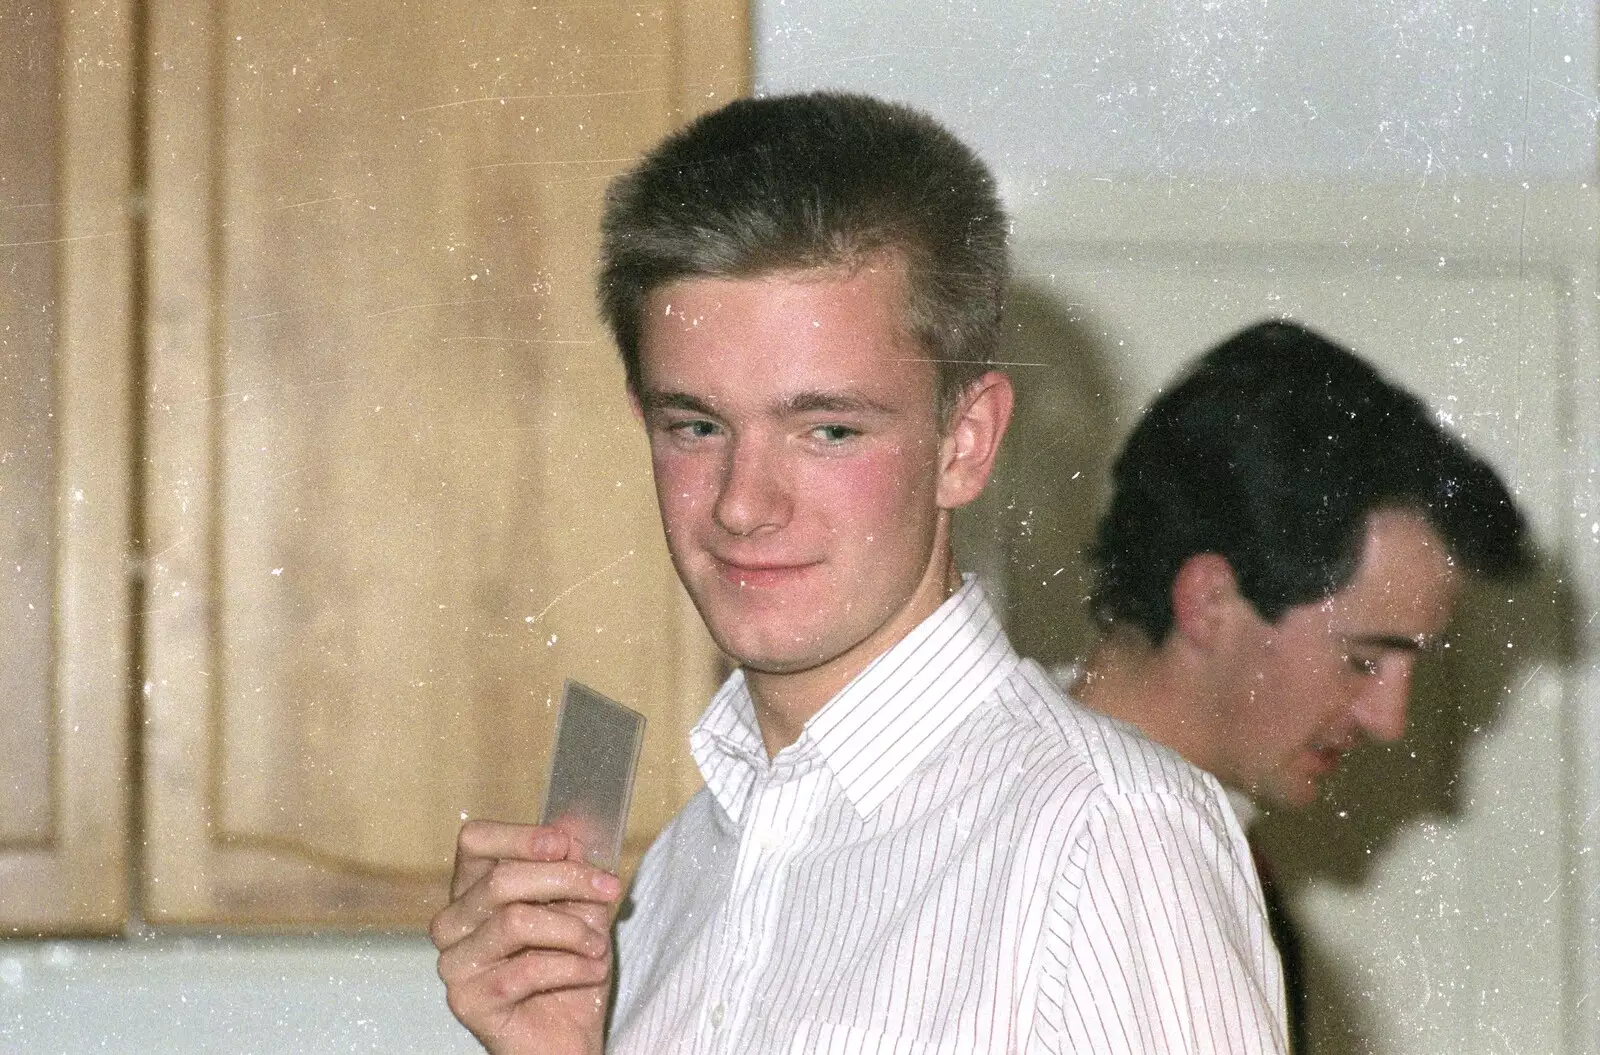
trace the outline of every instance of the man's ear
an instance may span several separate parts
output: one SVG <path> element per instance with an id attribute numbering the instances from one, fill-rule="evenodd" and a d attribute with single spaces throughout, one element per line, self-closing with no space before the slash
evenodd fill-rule
<path id="1" fill-rule="evenodd" d="M 1196 647 L 1208 651 L 1222 645 L 1234 621 L 1241 616 L 1241 605 L 1254 611 L 1238 590 L 1236 577 L 1228 560 L 1219 554 L 1207 552 L 1191 555 L 1179 568 L 1171 588 L 1171 599 L 1174 616 L 1174 630 Z"/>
<path id="2" fill-rule="evenodd" d="M 999 371 L 989 371 L 965 387 L 941 438 L 937 504 L 942 509 L 955 509 L 976 499 L 987 483 L 1013 411 L 1015 396 L 1009 377 Z"/>

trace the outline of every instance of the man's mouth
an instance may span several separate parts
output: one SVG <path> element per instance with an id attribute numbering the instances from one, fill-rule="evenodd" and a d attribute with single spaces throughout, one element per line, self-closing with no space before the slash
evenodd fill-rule
<path id="1" fill-rule="evenodd" d="M 816 566 L 813 562 L 735 562 L 717 558 L 715 564 L 719 575 L 727 582 L 738 587 L 755 589 L 770 588 L 792 584 Z"/>
<path id="2" fill-rule="evenodd" d="M 1308 748 L 1308 753 L 1314 761 L 1314 767 L 1319 775 L 1325 775 L 1337 769 L 1349 748 L 1338 745 L 1313 745 Z"/>

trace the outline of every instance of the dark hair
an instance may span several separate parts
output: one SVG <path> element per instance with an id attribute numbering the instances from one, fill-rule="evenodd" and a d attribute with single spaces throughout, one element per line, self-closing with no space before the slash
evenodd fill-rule
<path id="1" fill-rule="evenodd" d="M 855 265 L 880 252 L 895 252 L 905 261 L 908 284 L 908 325 L 936 363 L 940 407 L 946 410 L 994 356 L 1007 271 L 1007 221 L 989 171 L 973 152 L 928 116 L 903 106 L 853 94 L 822 92 L 737 101 L 698 119 L 669 138 L 609 187 L 602 227 L 602 264 L 598 285 L 602 311 L 619 347 L 631 390 L 640 388 L 639 349 L 645 300 L 659 286 L 690 277 L 750 277 L 786 269 Z"/>
<path id="2" fill-rule="evenodd" d="M 1420 399 L 1390 383 L 1362 359 L 1298 324 L 1273 320 L 1244 329 L 1201 357 L 1178 385 L 1154 401 L 1134 430 L 1113 468 L 1113 496 L 1092 552 L 1096 575 L 1091 604 L 1101 626 L 1126 622 L 1138 626 L 1154 645 L 1164 641 L 1173 624 L 1171 588 L 1181 564 L 1196 553 L 1217 553 L 1229 560 L 1243 596 L 1269 621 L 1276 621 L 1291 607 L 1330 596 L 1354 577 L 1370 513 L 1387 507 L 1413 511 L 1425 517 L 1450 548 L 1453 558 L 1480 574 L 1500 579 L 1520 573 L 1531 563 L 1527 527 L 1506 488 L 1492 468 L 1436 423 Z"/>

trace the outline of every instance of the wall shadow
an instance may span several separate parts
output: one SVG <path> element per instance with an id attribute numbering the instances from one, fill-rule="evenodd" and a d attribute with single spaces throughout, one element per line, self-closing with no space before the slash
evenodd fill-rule
<path id="1" fill-rule="evenodd" d="M 1090 581 L 1086 557 L 1107 493 L 1109 467 L 1129 423 L 1118 420 L 1117 408 L 1125 402 L 1110 367 L 1112 354 L 1094 335 L 1104 331 L 1070 303 L 1063 292 L 1021 282 L 1009 293 L 1001 357 L 1018 393 L 1015 414 L 992 480 L 982 497 L 956 517 L 955 543 L 963 567 L 981 574 L 1019 652 L 1054 670 L 1082 660 L 1096 637 L 1086 604 Z"/>

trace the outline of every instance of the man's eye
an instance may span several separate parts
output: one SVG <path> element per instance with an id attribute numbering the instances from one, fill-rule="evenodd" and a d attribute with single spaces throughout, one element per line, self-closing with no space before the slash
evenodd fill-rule
<path id="1" fill-rule="evenodd" d="M 669 424 L 668 429 L 672 434 L 689 439 L 702 439 L 715 435 L 718 429 L 715 423 L 701 419 L 689 419 Z"/>
<path id="2" fill-rule="evenodd" d="M 1354 655 L 1348 655 L 1346 660 L 1350 668 L 1356 673 L 1366 676 L 1375 676 L 1379 674 L 1380 668 L 1378 660 L 1369 657 Z"/>
<path id="3" fill-rule="evenodd" d="M 820 425 L 812 429 L 812 435 L 826 443 L 835 444 L 843 442 L 859 434 L 857 430 L 844 425 Z"/>

